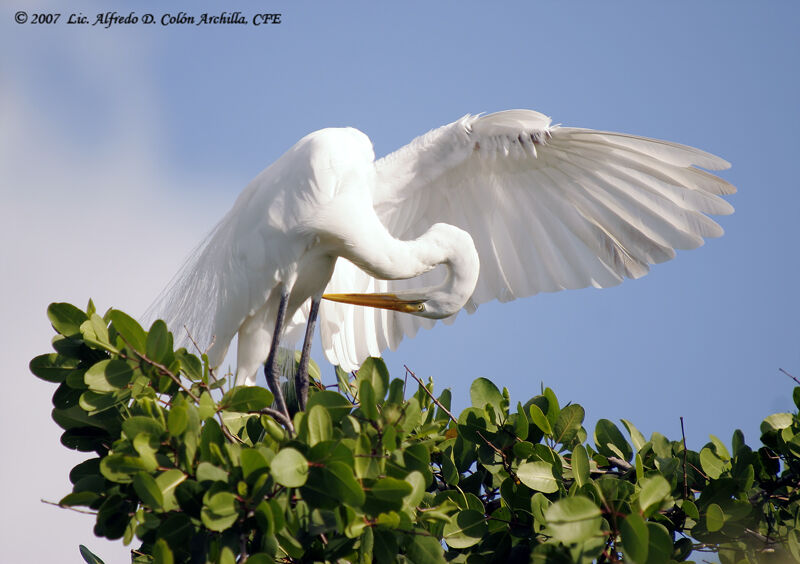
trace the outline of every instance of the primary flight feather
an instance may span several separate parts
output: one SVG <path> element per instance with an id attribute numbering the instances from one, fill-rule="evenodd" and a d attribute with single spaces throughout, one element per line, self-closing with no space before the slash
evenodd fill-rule
<path id="1" fill-rule="evenodd" d="M 318 309 L 322 345 L 328 360 L 349 370 L 423 328 L 492 299 L 507 301 L 541 292 L 590 286 L 605 287 L 646 274 L 650 265 L 674 258 L 675 249 L 692 249 L 723 231 L 708 215 L 730 214 L 734 208 L 719 196 L 734 193 L 734 186 L 700 169 L 717 170 L 730 166 L 721 158 L 687 146 L 625 134 L 552 126 L 549 118 L 531 110 L 512 110 L 481 116 L 468 116 L 419 137 L 404 147 L 376 161 L 368 136 L 352 128 L 325 129 L 309 134 L 254 179 L 189 260 L 153 309 L 177 333 L 184 325 L 198 343 L 212 345 L 208 355 L 212 366 L 220 364 L 233 337 L 238 333 L 237 383 L 254 383 L 256 374 L 284 327 L 290 339 L 298 337 L 308 317 L 305 356 Z"/>

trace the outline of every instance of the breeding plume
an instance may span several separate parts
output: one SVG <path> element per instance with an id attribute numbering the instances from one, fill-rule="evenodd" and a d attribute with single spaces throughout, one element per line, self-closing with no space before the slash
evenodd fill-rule
<path id="1" fill-rule="evenodd" d="M 530 110 L 513 110 L 481 116 L 468 116 L 423 135 L 395 152 L 376 161 L 368 136 L 353 128 L 325 129 L 307 135 L 255 178 L 188 261 L 153 309 L 180 335 L 184 325 L 199 344 L 212 343 L 208 356 L 212 365 L 221 364 L 232 338 L 238 333 L 237 383 L 254 384 L 258 368 L 267 360 L 267 379 L 272 389 L 277 384 L 272 353 L 283 330 L 291 341 L 306 328 L 298 385 L 303 385 L 309 345 L 318 313 L 322 345 L 328 360 L 348 370 L 441 319 L 450 320 L 462 309 L 472 312 L 479 304 L 495 299 L 505 302 L 532 294 L 590 286 L 605 287 L 646 274 L 650 265 L 672 259 L 676 250 L 699 247 L 705 238 L 721 236 L 722 229 L 704 214 L 730 214 L 734 209 L 719 196 L 734 193 L 734 187 L 698 167 L 714 171 L 730 165 L 716 156 L 687 146 L 630 135 L 551 125 L 550 118 Z"/>

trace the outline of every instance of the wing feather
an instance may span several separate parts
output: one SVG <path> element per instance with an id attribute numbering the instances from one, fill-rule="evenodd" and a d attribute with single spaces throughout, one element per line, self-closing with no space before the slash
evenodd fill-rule
<path id="1" fill-rule="evenodd" d="M 626 134 L 553 126 L 545 115 L 527 110 L 513 110 L 484 116 L 469 116 L 430 132 L 376 162 L 377 184 L 373 195 L 376 212 L 393 235 L 404 240 L 418 237 L 435 222 L 448 222 L 471 233 L 481 260 L 481 271 L 475 292 L 465 308 L 472 312 L 477 305 L 495 299 L 506 301 L 540 292 L 617 285 L 625 278 L 637 278 L 649 272 L 649 266 L 674 258 L 676 249 L 698 248 L 705 238 L 721 236 L 722 228 L 705 214 L 724 215 L 734 210 L 721 196 L 736 192 L 729 183 L 697 167 L 715 171 L 729 167 L 729 163 L 709 153 L 688 146 Z M 323 323 L 322 344 L 330 360 L 350 370 L 387 347 L 395 349 L 403 338 L 435 323 L 430 320 L 390 311 L 325 302 L 322 313 L 333 322 Z M 347 261 L 339 259 L 328 292 L 392 292 L 435 284 L 442 275 L 437 269 L 412 280 L 374 280 Z"/>

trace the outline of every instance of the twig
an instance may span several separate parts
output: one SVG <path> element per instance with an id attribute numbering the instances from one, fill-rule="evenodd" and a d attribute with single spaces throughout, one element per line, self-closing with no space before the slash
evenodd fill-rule
<path id="1" fill-rule="evenodd" d="M 42 499 L 40 499 L 41 502 L 46 504 L 73 511 L 83 514 L 92 515 L 97 515 L 96 511 L 83 510 L 75 508 L 71 506 L 64 505 L 54 502 L 49 501 Z"/>
<path id="2" fill-rule="evenodd" d="M 504 468 L 509 475 L 516 484 L 520 484 L 520 481 L 516 474 L 511 467 L 504 452 L 488 440 L 480 431 L 476 431 L 479 437 L 493 450 L 501 457 L 502 463 Z"/>
<path id="3" fill-rule="evenodd" d="M 186 326 L 187 325 L 182 325 L 188 337 L 194 346 L 198 353 L 202 355 L 207 353 L 211 348 L 214 344 L 216 339 L 216 335 L 212 336 L 211 342 L 205 351 L 201 350 L 199 346 Z"/>
<path id="4" fill-rule="evenodd" d="M 231 433 L 227 426 L 222 419 L 220 412 L 217 412 L 220 420 L 220 426 L 221 430 L 226 437 L 232 442 L 236 443 L 237 442 L 241 444 L 246 444 L 243 440 L 236 436 Z"/>
<path id="5" fill-rule="evenodd" d="M 414 372 L 409 369 L 405 364 L 404 366 L 407 374 L 409 374 L 417 381 L 420 386 L 427 394 L 437 406 L 445 412 L 450 418 L 453 422 L 457 423 L 457 420 L 452 414 L 428 389 L 421 380 L 421 379 L 416 376 Z"/>
<path id="6" fill-rule="evenodd" d="M 239 563 L 242 564 L 248 560 L 247 545 L 248 536 L 243 532 L 240 537 L 240 554 Z"/>
<path id="7" fill-rule="evenodd" d="M 201 356 L 206 354 L 211 348 L 214 344 L 216 339 L 216 335 L 212 336 L 211 342 L 208 346 L 205 351 L 201 350 L 199 346 L 189 331 L 185 324 L 184 329 L 188 337 L 194 346 L 197 351 Z M 220 383 L 216 376 L 213 369 L 209 366 L 209 374 L 215 383 Z"/>
<path id="8" fill-rule="evenodd" d="M 633 469 L 632 465 L 626 461 L 617 457 L 611 456 L 607 457 L 607 459 L 611 464 L 622 470 L 627 472 Z"/>
<path id="9" fill-rule="evenodd" d="M 283 412 L 276 410 L 272 408 L 264 408 L 260 410 L 259 409 L 258 413 L 265 414 L 270 416 L 279 421 L 289 430 L 293 432 L 294 430 L 292 422 Z"/>
<path id="10" fill-rule="evenodd" d="M 128 346 L 140 359 L 142 361 L 158 369 L 162 374 L 167 376 L 171 379 L 193 399 L 194 401 L 199 403 L 199 398 L 189 389 L 184 386 L 179 377 L 162 364 L 150 359 L 144 354 L 132 347 L 125 341 Z M 123 354 L 119 355 L 124 358 L 130 358 Z"/>
<path id="11" fill-rule="evenodd" d="M 789 373 L 785 370 L 781 368 L 779 368 L 779 371 L 783 373 L 787 376 L 791 378 L 793 380 L 798 384 L 800 384 L 800 380 Z"/>
<path id="12" fill-rule="evenodd" d="M 684 499 L 688 499 L 688 492 L 687 469 L 687 450 L 685 434 L 684 425 L 684 420 L 682 416 L 680 416 L 681 430 L 682 434 L 683 448 L 683 477 L 684 495 Z"/>

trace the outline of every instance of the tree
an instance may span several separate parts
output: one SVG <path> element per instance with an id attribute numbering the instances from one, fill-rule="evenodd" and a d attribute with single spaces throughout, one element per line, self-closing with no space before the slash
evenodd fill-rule
<path id="1" fill-rule="evenodd" d="M 716 551 L 722 563 L 800 560 L 800 473 L 800 416 L 796 413 L 776 413 L 763 420 L 761 446 L 755 451 L 745 444 L 740 430 L 734 433 L 730 448 L 714 436 L 698 453 L 656 432 L 647 440 L 630 421 L 621 420 L 628 438 L 612 420 L 600 419 L 589 443 L 581 405 L 561 404 L 549 387 L 523 404 L 510 405 L 509 392 L 480 377 L 470 387 L 472 405 L 455 417 L 450 411 L 450 390 L 435 395 L 432 381 L 424 383 L 407 369 L 404 379 L 391 379 L 381 359 L 368 359 L 354 375 L 337 370 L 336 392 L 314 380 L 306 411 L 294 413 L 291 422 L 272 409 L 272 393 L 260 387 L 226 387 L 209 368 L 206 358 L 175 347 L 164 322 L 156 321 L 147 332 L 123 311 L 111 310 L 101 317 L 91 302 L 85 312 L 66 303 L 52 303 L 47 312 L 57 334 L 52 344 L 56 352 L 35 357 L 29 365 L 34 375 L 55 384 L 53 420 L 64 429 L 62 444 L 93 455 L 70 471 L 73 490 L 59 502 L 64 507 L 83 506 L 96 513 L 95 534 L 139 545 L 131 552 L 134 563 L 396 562 L 627 562 L 651 564 L 685 561 L 696 551 Z M 103 562 L 86 547 L 79 547 L 87 563 Z M 792 397 L 800 407 L 799 386 Z"/>

